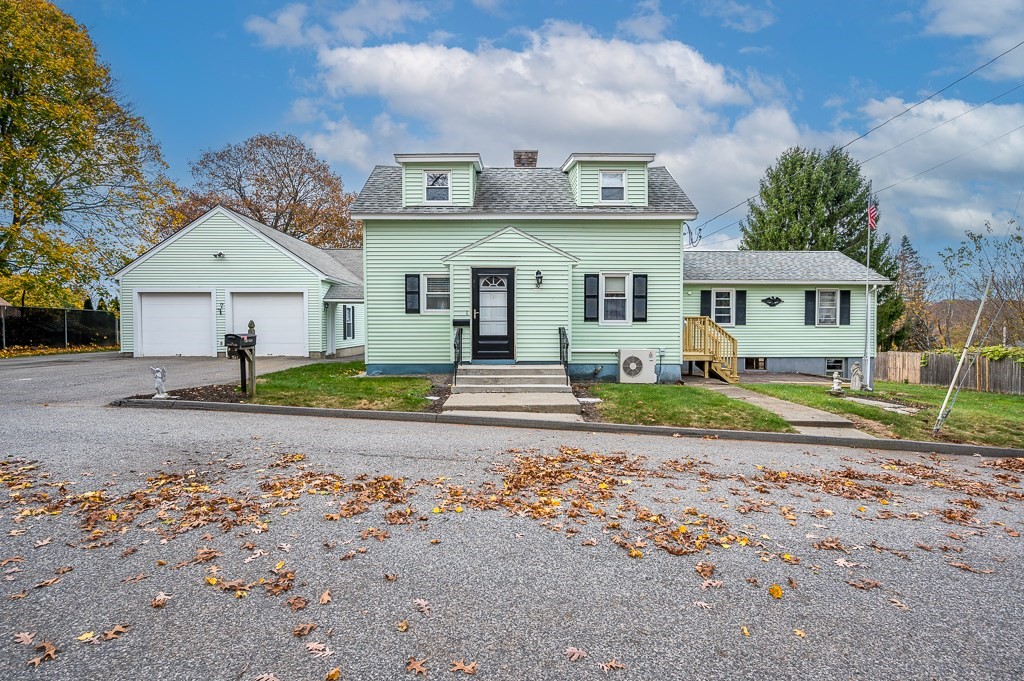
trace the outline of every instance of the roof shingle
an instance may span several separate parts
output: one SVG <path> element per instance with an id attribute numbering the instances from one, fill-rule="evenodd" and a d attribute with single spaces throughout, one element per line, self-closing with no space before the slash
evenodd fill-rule
<path id="1" fill-rule="evenodd" d="M 685 252 L 683 259 L 683 278 L 685 282 L 694 281 L 718 282 L 819 283 L 853 282 L 885 285 L 893 283 L 872 269 L 867 279 L 865 265 L 857 262 L 838 251 L 712 251 L 692 250 Z"/>

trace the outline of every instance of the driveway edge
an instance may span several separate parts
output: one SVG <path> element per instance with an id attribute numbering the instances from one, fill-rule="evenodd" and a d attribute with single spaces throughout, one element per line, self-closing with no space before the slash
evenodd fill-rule
<path id="1" fill-rule="evenodd" d="M 581 432 L 664 436 L 727 440 L 734 440 L 847 447 L 860 449 L 935 453 L 939 454 L 992 457 L 1024 457 L 1024 450 L 1020 449 L 907 440 L 873 439 L 748 431 L 682 428 L 591 422 L 562 422 L 533 419 L 475 416 L 460 416 L 444 413 L 407 412 L 341 409 L 179 400 L 128 399 L 111 401 L 110 406 L 136 408 L 192 410 L 378 420 L 570 431 Z"/>

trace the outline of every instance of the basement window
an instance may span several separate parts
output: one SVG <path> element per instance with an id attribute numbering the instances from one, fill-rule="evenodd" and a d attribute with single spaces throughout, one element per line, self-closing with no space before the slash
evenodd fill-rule
<path id="1" fill-rule="evenodd" d="M 839 371 L 842 375 L 844 372 L 845 360 L 842 358 L 827 358 L 825 361 L 825 367 L 826 373 L 830 376 L 835 372 Z"/>
<path id="2" fill-rule="evenodd" d="M 766 371 L 766 358 L 762 357 L 746 357 L 744 360 L 744 367 L 745 371 Z"/>

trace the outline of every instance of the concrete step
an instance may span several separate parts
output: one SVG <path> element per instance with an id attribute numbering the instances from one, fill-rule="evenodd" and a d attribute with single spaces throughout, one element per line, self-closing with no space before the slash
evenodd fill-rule
<path id="1" fill-rule="evenodd" d="M 477 365 L 465 364 L 458 367 L 458 375 L 475 376 L 497 376 L 530 375 L 565 376 L 564 368 L 559 364 L 549 365 L 529 364 L 507 365 Z"/>
<path id="2" fill-rule="evenodd" d="M 481 384 L 474 381 L 472 383 L 459 381 L 451 390 L 452 394 L 467 393 L 572 393 L 571 387 L 564 384 L 558 384 L 554 385 L 548 384 L 522 383 L 496 384 Z"/>
<path id="3" fill-rule="evenodd" d="M 456 384 L 469 383 L 480 385 L 500 385 L 523 384 L 550 385 L 566 385 L 566 375 L 524 374 L 500 375 L 486 374 L 471 374 L 467 375 L 460 372 L 456 379 Z"/>
<path id="4" fill-rule="evenodd" d="M 580 410 L 579 402 L 570 394 L 546 392 L 542 393 L 473 393 L 451 394 L 441 409 L 446 412 L 461 412 L 465 411 L 548 413 L 578 414 Z"/>

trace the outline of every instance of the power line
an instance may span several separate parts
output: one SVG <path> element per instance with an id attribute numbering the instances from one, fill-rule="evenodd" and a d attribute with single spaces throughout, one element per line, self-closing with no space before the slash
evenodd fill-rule
<path id="1" fill-rule="evenodd" d="M 995 138 L 989 140 L 971 149 L 916 174 L 893 183 L 875 192 L 876 195 L 903 183 L 917 178 L 930 172 L 946 165 L 1011 134 L 1024 128 L 1023 124 Z"/>
<path id="2" fill-rule="evenodd" d="M 1024 83 L 1019 85 L 978 105 L 940 123 L 902 142 L 872 156 L 865 160 L 860 162 L 863 165 L 920 137 L 931 132 L 968 114 L 1021 88 L 1024 87 Z"/>
<path id="3" fill-rule="evenodd" d="M 839 148 L 841 150 L 866 137 L 870 134 L 917 107 L 932 99 L 938 95 L 990 65 L 999 59 L 1024 45 L 1023 40 L 1012 47 L 997 55 L 985 63 L 977 67 L 968 73 L 928 96 L 851 140 Z M 697 236 L 695 241 L 693 241 L 693 245 L 699 243 L 703 236 L 702 231 L 703 227 L 709 223 L 721 217 L 746 204 L 753 199 L 757 198 L 758 194 L 755 194 L 734 205 L 726 210 L 704 221 L 696 230 Z M 734 225 L 739 221 L 725 227 L 708 234 L 710 235 Z M 1010 93 L 1004 93 L 995 99 L 997 99 Z"/>
<path id="4" fill-rule="evenodd" d="M 839 148 L 844 149 L 859 140 L 864 138 L 889 123 L 928 101 L 986 67 L 990 65 L 1000 58 L 1024 45 L 1024 40 L 1005 51 L 939 90 L 935 92 L 865 132 Z"/>

